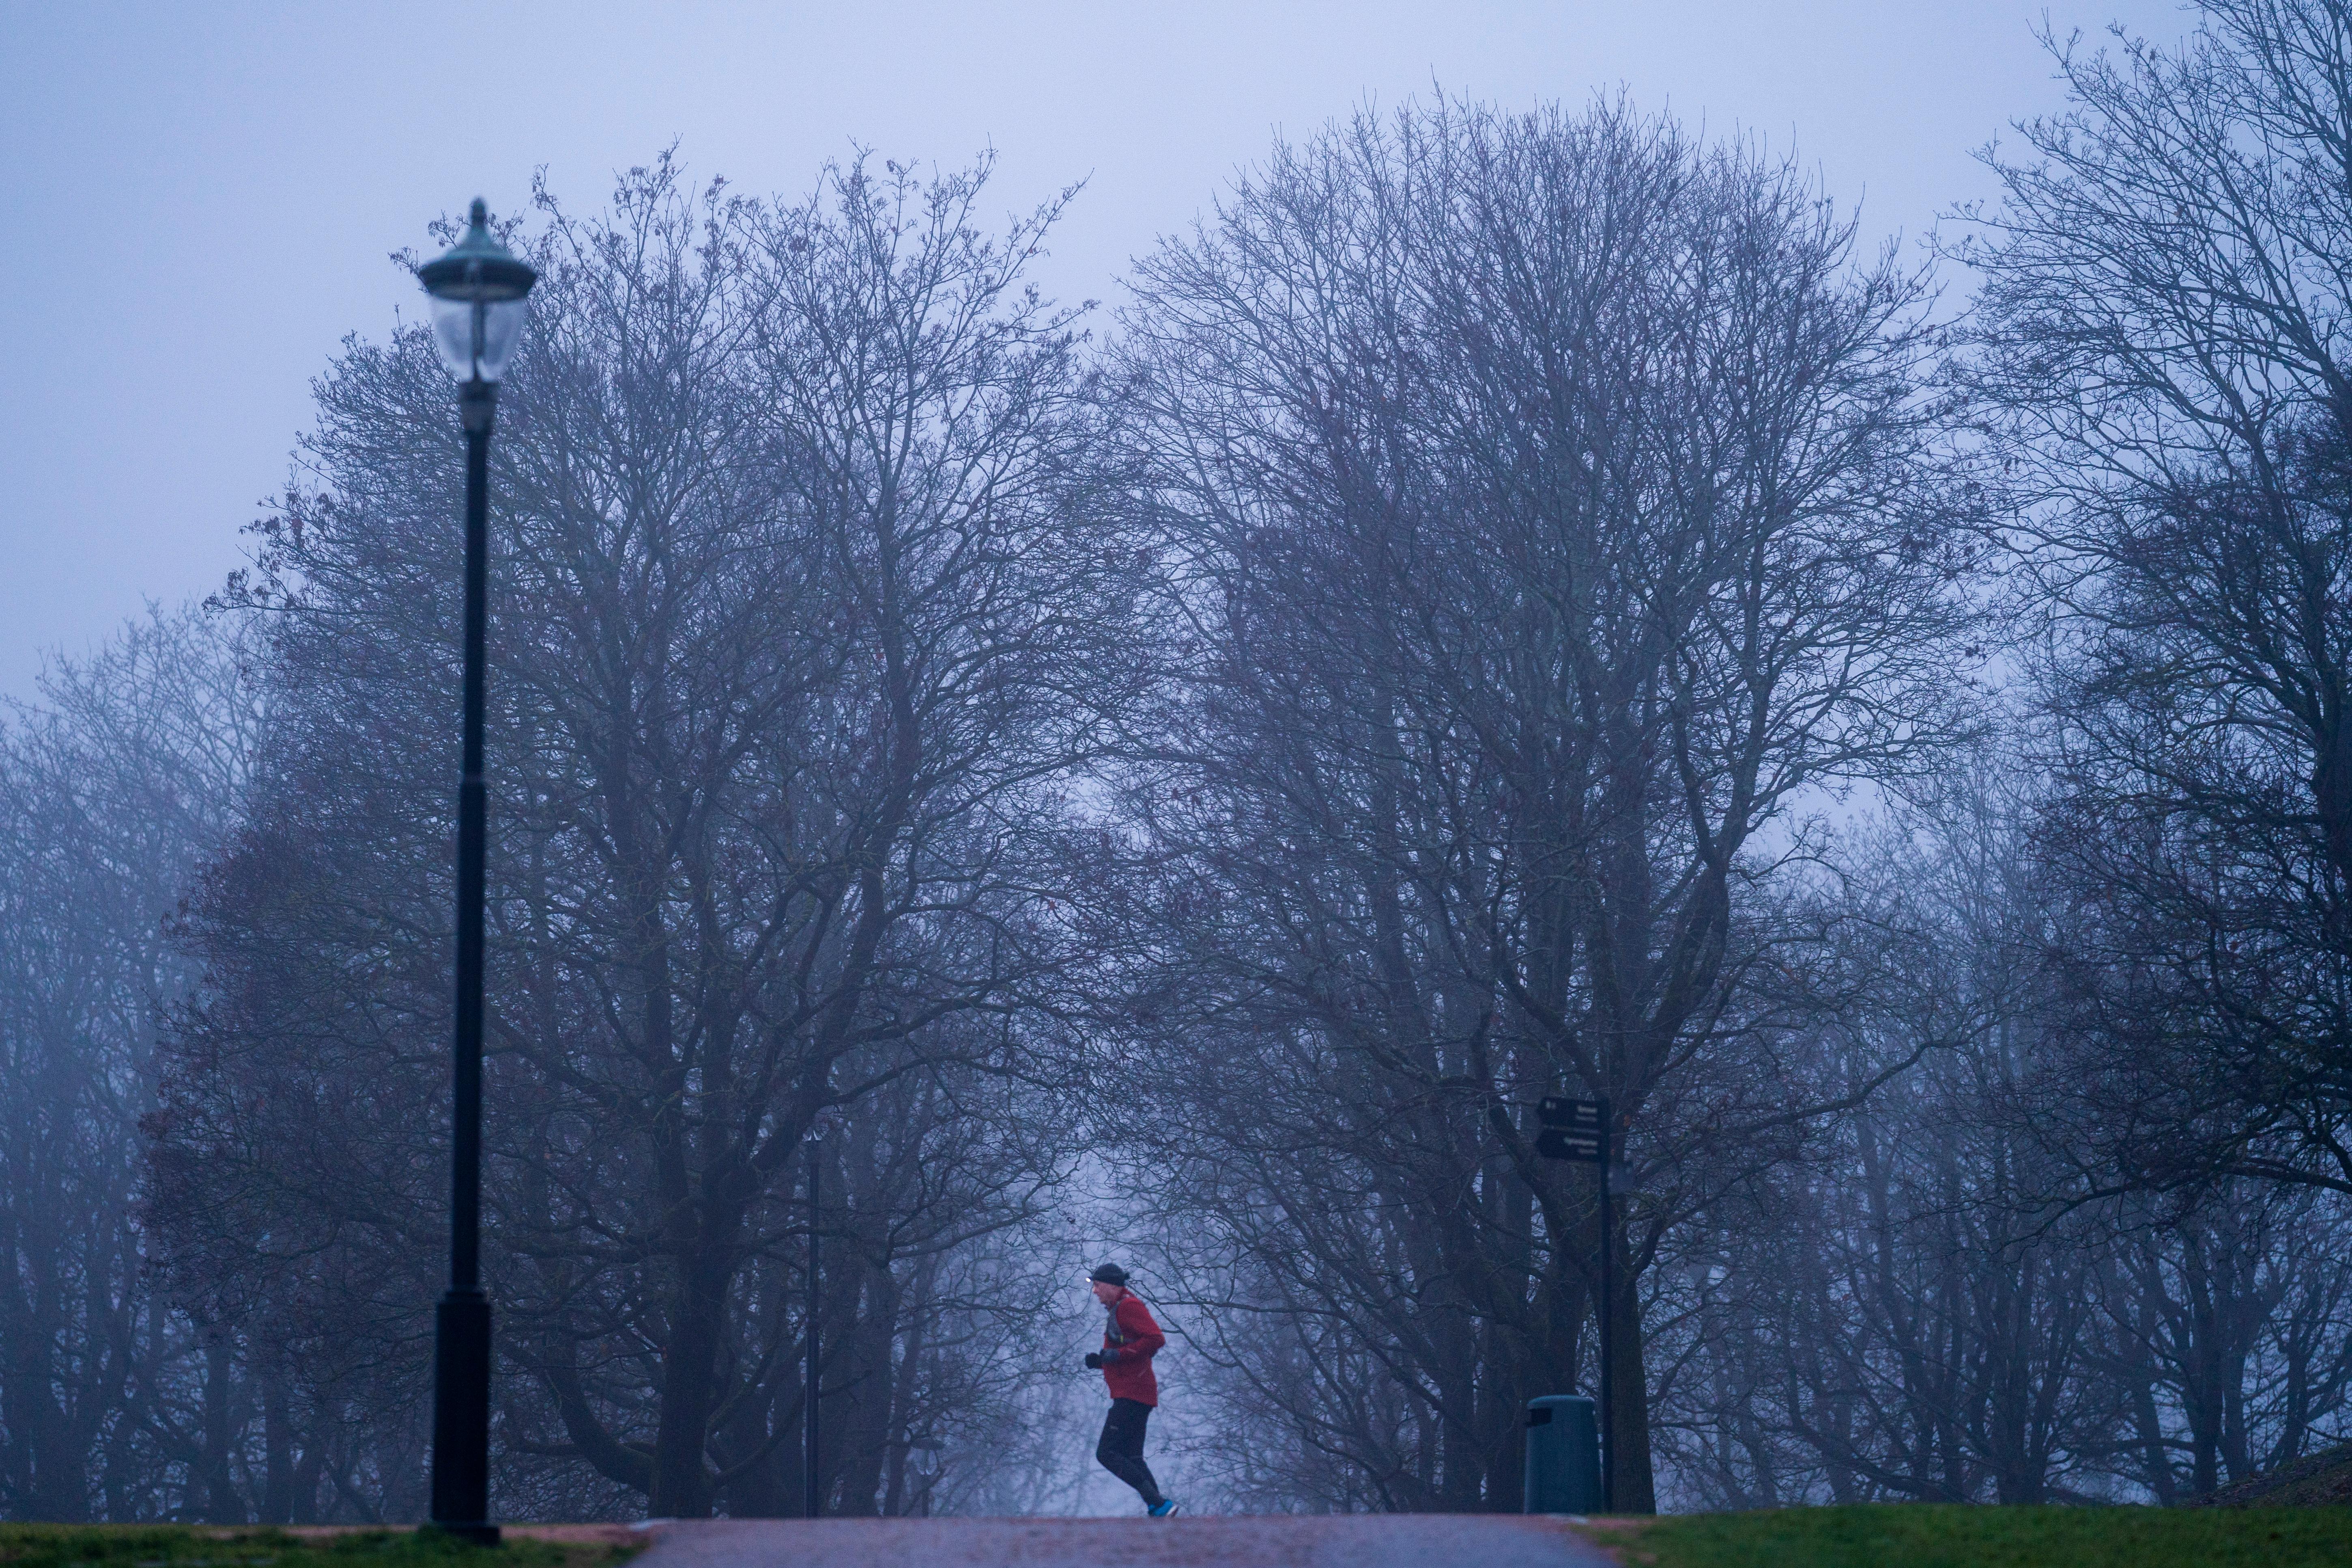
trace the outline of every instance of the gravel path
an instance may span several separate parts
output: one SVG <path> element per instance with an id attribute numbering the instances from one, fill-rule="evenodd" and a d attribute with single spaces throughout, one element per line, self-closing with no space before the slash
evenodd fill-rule
<path id="1" fill-rule="evenodd" d="M 1613 1568 L 1613 1561 L 1555 1518 L 1485 1515 L 1181 1517 L 1168 1521 L 1111 1519 L 895 1519 L 680 1521 L 652 1526 L 656 1541 L 630 1568 L 1186 1568 L 1214 1563 L 1251 1568 Z"/>

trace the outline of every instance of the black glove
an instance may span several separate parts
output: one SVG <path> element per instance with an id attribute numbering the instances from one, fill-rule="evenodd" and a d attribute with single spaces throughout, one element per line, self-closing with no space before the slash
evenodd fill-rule
<path id="1" fill-rule="evenodd" d="M 1086 1368 L 1098 1370 L 1104 1365 L 1104 1358 L 1100 1352 L 1088 1352 L 1084 1359 Z"/>

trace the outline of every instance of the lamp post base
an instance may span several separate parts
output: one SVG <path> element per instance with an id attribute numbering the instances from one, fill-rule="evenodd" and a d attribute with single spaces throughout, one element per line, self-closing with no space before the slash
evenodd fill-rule
<path id="1" fill-rule="evenodd" d="M 485 1292 L 453 1289 L 437 1303 L 431 1510 L 431 1528 L 484 1544 L 497 1543 L 498 1528 L 488 1521 L 488 1447 L 491 1362 L 491 1311 Z"/>

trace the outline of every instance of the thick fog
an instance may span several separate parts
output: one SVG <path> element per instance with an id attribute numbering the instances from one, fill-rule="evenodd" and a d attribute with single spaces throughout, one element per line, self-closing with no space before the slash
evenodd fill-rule
<path id="1" fill-rule="evenodd" d="M 870 147 L 815 56 L 886 40 L 791 35 L 826 152 L 649 133 L 604 163 L 487 187 L 500 229 L 540 274 L 491 439 L 485 1268 L 497 1315 L 493 1510 L 510 1520 L 797 1513 L 812 1398 L 830 1514 L 1119 1511 L 1133 1499 L 1094 1463 L 1104 1317 L 1083 1276 L 1116 1261 L 1168 1331 L 1150 1462 L 1195 1511 L 1517 1511 L 1526 1401 L 1598 1385 L 1601 1316 L 1612 1324 L 1617 1506 L 1630 1511 L 1867 1500 L 2177 1502 L 2343 1439 L 2352 1371 L 2352 366 L 2339 342 L 2352 267 L 2352 16 L 2341 0 L 2210 0 L 2140 49 L 1960 27 L 2016 98 L 1952 102 L 1872 150 L 1851 115 L 1902 75 L 1835 52 L 1759 98 L 1695 39 L 1699 100 L 1468 57 L 1389 90 L 1412 30 L 1364 26 L 1290 80 L 1320 36 L 1268 23 L 1221 45 L 1033 16 L 961 67 L 1010 58 L 1108 129 L 1090 160 L 1040 100 L 1004 108 L 1052 156 L 985 146 L 976 89 Z M 456 234 L 329 203 L 357 270 L 295 212 L 206 260 L 218 299 L 131 301 L 90 363 L 146 363 L 233 455 L 105 463 L 80 430 L 10 499 L 12 539 L 139 512 L 113 543 L 26 566 L 51 654 L 0 731 L 0 1517 L 54 1521 L 405 1521 L 425 1511 L 433 1316 L 446 1266 L 463 442 L 450 380 L 384 252 Z M 409 37 L 415 89 L 428 212 L 472 194 L 470 113 L 514 152 L 562 70 L 596 29 L 547 16 L 488 23 L 484 59 Z M 1607 1222 L 1591 1167 L 1541 1155 L 1537 1104 L 1605 1096 L 1620 1159 Z M 248 402 L 200 393 L 195 343 L 238 331 L 283 271 L 287 317 L 251 329 Z M 199 578 L 109 636 L 87 629 L 143 571 Z M 1479 47 L 1606 50 L 1497 12 Z M 6 308 L 68 361 L 73 323 L 17 289 Z M 790 92 L 725 58 L 713 105 Z M 291 168 L 403 128 L 338 121 Z M 224 482 L 262 498 L 232 552 L 219 535 Z M 297 445 L 289 475 L 249 460 L 255 422 Z M 216 125 L 190 132 L 228 168 L 268 163 Z M 176 554 L 152 542 L 193 508 L 216 533 Z M 168 424 L 141 394 L 111 439 Z M 961 79 L 936 37 L 906 68 Z M 643 70 L 687 70 L 686 27 Z"/>

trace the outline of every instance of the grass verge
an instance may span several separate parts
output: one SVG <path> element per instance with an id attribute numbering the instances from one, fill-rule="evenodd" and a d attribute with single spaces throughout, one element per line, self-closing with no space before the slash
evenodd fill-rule
<path id="1" fill-rule="evenodd" d="M 510 1529 L 495 1553 L 434 1532 L 407 1530 L 346 1530 L 324 1531 L 188 1526 L 85 1526 L 0 1524 L 0 1568 L 614 1568 L 644 1546 L 644 1540 L 617 1540 L 606 1533 L 580 1538 L 541 1538 Z"/>
<path id="2" fill-rule="evenodd" d="M 1744 1513 L 1668 1517 L 1594 1538 L 1641 1568 L 2296 1568 L 2352 1563 L 2352 1508 L 2284 1508 L 2237 1510 L 2134 1508 L 2004 1507 L 1921 1504 L 1802 1508 Z"/>

